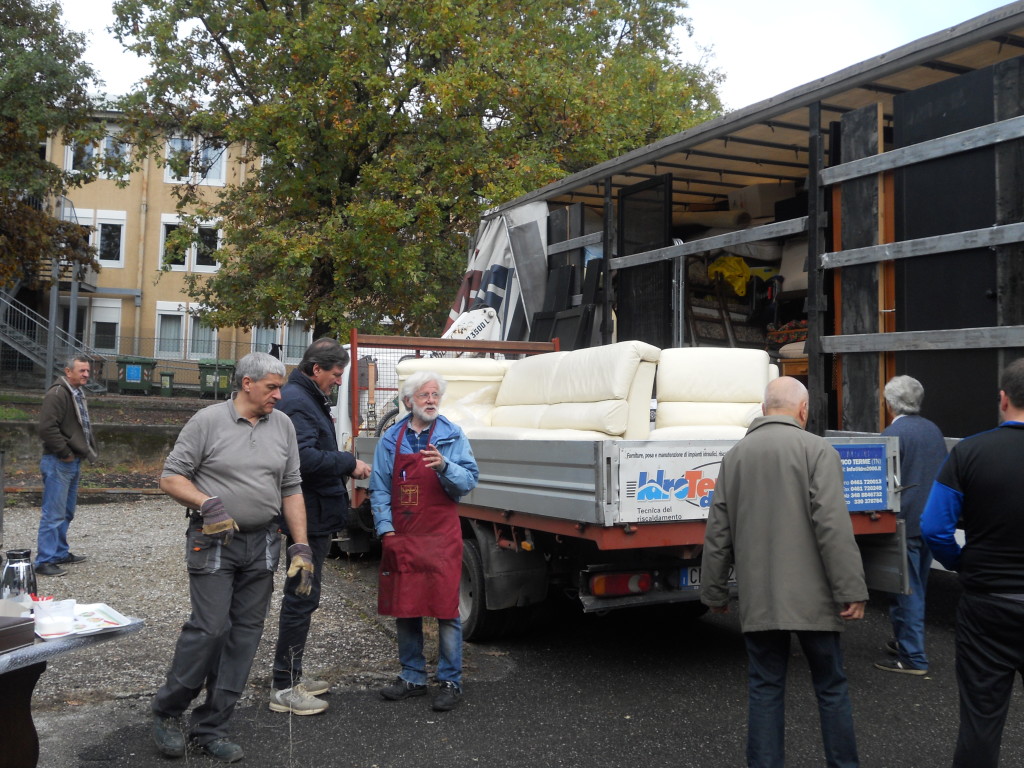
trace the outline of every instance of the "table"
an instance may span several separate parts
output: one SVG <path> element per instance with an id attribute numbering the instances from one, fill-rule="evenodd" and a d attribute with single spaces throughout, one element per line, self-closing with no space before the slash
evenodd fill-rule
<path id="1" fill-rule="evenodd" d="M 0 768 L 22 768 L 38 765 L 39 743 L 31 711 L 31 698 L 36 683 L 46 667 L 47 660 L 72 652 L 124 637 L 142 629 L 145 621 L 132 617 L 128 625 L 114 630 L 88 635 L 74 635 L 46 641 L 37 640 L 33 645 L 0 654 L 0 720 L 5 730 L 4 747 L 0 754 Z"/>

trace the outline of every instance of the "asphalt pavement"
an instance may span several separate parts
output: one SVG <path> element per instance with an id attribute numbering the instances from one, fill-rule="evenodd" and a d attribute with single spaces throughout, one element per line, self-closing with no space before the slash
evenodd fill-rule
<path id="1" fill-rule="evenodd" d="M 450 713 L 432 713 L 428 697 L 386 703 L 376 692 L 379 679 L 360 686 L 348 682 L 327 695 L 331 708 L 317 716 L 297 717 L 270 712 L 259 696 L 238 708 L 231 724 L 233 736 L 247 751 L 242 765 L 253 767 L 349 766 L 353 768 L 403 768 L 426 766 L 641 768 L 743 765 L 746 724 L 745 653 L 735 614 L 678 622 L 669 611 L 617 612 L 602 616 L 560 610 L 542 626 L 521 637 L 491 644 L 467 645 L 464 705 Z M 933 576 L 929 597 L 928 638 L 931 666 L 928 676 L 916 677 L 876 671 L 871 663 L 884 657 L 889 631 L 883 595 L 874 595 L 865 619 L 849 627 L 844 640 L 862 765 L 899 768 L 949 765 L 955 738 L 958 706 L 953 663 L 953 623 L 959 588 L 953 575 L 941 572 Z M 148 698 L 138 697 L 52 708 L 35 714 L 43 748 L 43 767 L 214 765 L 207 757 L 191 754 L 175 762 L 157 755 L 149 736 Z M 807 670 L 794 641 L 787 699 L 787 767 L 818 766 L 823 764 L 815 703 Z M 1003 741 L 1003 765 L 1024 765 L 1024 714 L 1018 690 Z M 362 577 L 371 578 L 373 566 L 368 563 Z"/>

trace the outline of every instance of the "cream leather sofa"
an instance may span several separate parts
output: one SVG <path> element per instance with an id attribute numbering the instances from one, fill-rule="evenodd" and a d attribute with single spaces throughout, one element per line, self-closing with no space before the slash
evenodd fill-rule
<path id="1" fill-rule="evenodd" d="M 650 402 L 660 349 L 642 342 L 630 341 L 597 347 L 538 355 L 511 362 L 469 358 L 429 358 L 404 360 L 396 366 L 400 383 L 415 370 L 431 370 L 445 377 L 449 384 L 440 412 L 463 428 L 469 438 L 585 440 L 616 438 L 646 439 L 650 430 Z"/>
<path id="2" fill-rule="evenodd" d="M 778 376 L 778 370 L 764 350 L 729 348 L 695 347 L 663 350 L 657 372 L 657 407 L 655 427 L 649 435 L 652 440 L 741 439 L 752 420 L 760 415 L 764 391 L 769 381 Z"/>

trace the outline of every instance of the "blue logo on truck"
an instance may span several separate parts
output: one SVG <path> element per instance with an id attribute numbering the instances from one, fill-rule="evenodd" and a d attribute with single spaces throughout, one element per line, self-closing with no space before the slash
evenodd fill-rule
<path id="1" fill-rule="evenodd" d="M 635 486 L 635 497 L 637 501 L 659 502 L 669 500 L 674 500 L 705 508 L 710 506 L 716 482 L 716 477 L 707 475 L 705 468 L 719 465 L 721 462 L 714 462 L 683 471 L 681 476 L 666 475 L 665 469 L 659 469 L 652 475 L 645 470 L 640 471 Z M 633 496 L 629 491 L 628 487 L 626 496 Z M 628 486 L 634 485 L 628 482 Z"/>

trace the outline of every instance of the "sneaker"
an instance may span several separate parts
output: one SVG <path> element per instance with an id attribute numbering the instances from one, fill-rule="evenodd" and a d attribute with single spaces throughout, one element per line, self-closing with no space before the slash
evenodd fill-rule
<path id="1" fill-rule="evenodd" d="M 67 571 L 62 568 L 54 562 L 46 562 L 35 567 L 35 574 L 38 575 L 59 577 L 66 575 Z"/>
<path id="2" fill-rule="evenodd" d="M 318 696 L 329 692 L 330 688 L 330 684 L 327 680 L 309 679 L 303 679 L 301 682 L 302 687 L 306 690 L 307 693 L 313 696 Z"/>
<path id="3" fill-rule="evenodd" d="M 890 639 L 885 643 L 886 651 L 891 655 L 898 655 L 899 649 L 898 641 L 894 639 Z"/>
<path id="4" fill-rule="evenodd" d="M 379 690 L 384 699 L 392 701 L 402 700 L 410 697 L 426 695 L 427 691 L 426 685 L 413 684 L 399 677 L 391 684 Z"/>
<path id="5" fill-rule="evenodd" d="M 920 676 L 926 675 L 929 670 L 909 667 L 905 663 L 898 659 L 888 659 L 886 660 L 874 663 L 874 667 L 880 670 L 905 674 Z"/>
<path id="6" fill-rule="evenodd" d="M 281 690 L 275 689 L 271 690 L 269 705 L 270 710 L 276 712 L 286 712 L 296 715 L 314 715 L 324 711 L 329 707 L 328 703 L 314 696 L 301 683 L 293 687 Z"/>
<path id="7" fill-rule="evenodd" d="M 153 739 L 159 751 L 166 756 L 178 758 L 184 756 L 186 749 L 185 737 L 181 728 L 181 720 L 177 717 L 154 715 L 152 730 Z"/>
<path id="8" fill-rule="evenodd" d="M 57 561 L 60 564 L 76 564 L 81 563 L 87 560 L 89 558 L 87 556 L 72 554 L 74 553 L 69 552 L 67 556 L 61 560 Z"/>
<path id="9" fill-rule="evenodd" d="M 449 711 L 458 706 L 461 700 L 462 694 L 461 688 L 455 683 L 450 681 L 445 681 L 440 683 L 440 690 L 433 700 L 431 708 L 435 711 Z"/>
<path id="10" fill-rule="evenodd" d="M 213 758 L 221 762 L 228 763 L 236 762 L 244 757 L 244 751 L 239 745 L 226 738 L 219 738 L 200 746 L 201 751 Z"/>

